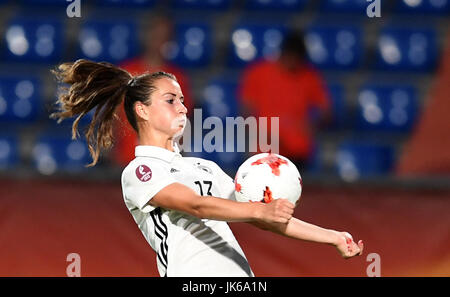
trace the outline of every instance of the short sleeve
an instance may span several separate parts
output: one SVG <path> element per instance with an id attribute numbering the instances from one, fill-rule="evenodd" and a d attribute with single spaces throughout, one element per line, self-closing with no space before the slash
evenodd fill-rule
<path id="1" fill-rule="evenodd" d="M 151 211 L 155 208 L 147 203 L 161 190 L 176 181 L 170 174 L 163 164 L 159 164 L 158 162 L 150 162 L 133 162 L 126 168 L 122 174 L 122 187 L 124 199 L 141 210 L 141 211 L 146 213 Z"/>

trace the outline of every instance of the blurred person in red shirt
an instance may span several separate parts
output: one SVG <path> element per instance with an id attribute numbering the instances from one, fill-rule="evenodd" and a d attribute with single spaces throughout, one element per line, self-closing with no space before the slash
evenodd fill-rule
<path id="1" fill-rule="evenodd" d="M 251 64 L 244 70 L 240 87 L 240 95 L 243 112 L 246 116 L 268 117 L 268 139 L 270 139 L 270 117 L 279 117 L 279 153 L 289 158 L 297 165 L 302 164 L 302 168 L 307 165 L 311 158 L 314 148 L 314 135 L 316 128 L 329 122 L 331 116 L 329 95 L 324 81 L 320 74 L 306 61 L 306 48 L 302 32 L 298 31 L 290 31 L 282 41 L 280 56 L 274 61 L 262 59 Z"/>
<path id="2" fill-rule="evenodd" d="M 141 55 L 122 62 L 119 67 L 124 69 L 134 76 L 149 72 L 163 71 L 174 74 L 183 90 L 184 96 L 184 104 L 188 110 L 192 110 L 194 106 L 190 91 L 190 84 L 188 79 L 181 69 L 167 61 L 164 55 L 165 49 L 173 38 L 174 28 L 173 24 L 168 17 L 162 16 L 156 16 L 147 26 L 145 30 L 144 52 Z M 135 153 L 134 148 L 137 143 L 137 136 L 131 126 L 127 122 L 123 105 L 121 105 L 118 112 L 119 119 L 118 124 L 120 129 L 115 129 L 117 132 L 115 136 L 115 150 L 113 153 L 113 158 L 116 163 L 121 166 L 126 166 L 129 162 L 135 158 Z"/>

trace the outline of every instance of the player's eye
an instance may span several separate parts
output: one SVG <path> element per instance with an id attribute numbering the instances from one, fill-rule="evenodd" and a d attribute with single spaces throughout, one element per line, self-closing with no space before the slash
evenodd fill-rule
<path id="1" fill-rule="evenodd" d="M 168 102 L 169 104 L 173 104 L 174 103 L 174 99 L 170 99 L 165 102 Z"/>

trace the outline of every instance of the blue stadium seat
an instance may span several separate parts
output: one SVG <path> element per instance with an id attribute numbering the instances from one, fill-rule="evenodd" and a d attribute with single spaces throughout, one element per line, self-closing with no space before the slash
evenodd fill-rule
<path id="1" fill-rule="evenodd" d="M 210 149 L 203 147 L 202 157 L 214 161 L 226 172 L 235 172 L 240 164 L 243 162 L 244 152 L 238 152 L 238 141 L 242 141 L 249 137 L 240 137 L 238 133 L 240 131 L 246 133 L 242 127 L 236 128 L 237 117 L 240 116 L 237 98 L 237 89 L 238 85 L 237 81 L 221 78 L 217 78 L 210 81 L 203 90 L 203 104 L 201 105 L 203 114 L 204 124 L 208 122 L 205 119 L 209 118 L 211 126 L 211 131 L 204 131 L 204 137 L 208 142 L 212 135 L 207 136 L 208 133 L 216 129 L 215 123 L 220 121 L 220 125 L 223 129 L 223 134 L 219 134 L 213 133 L 218 137 L 222 137 L 221 141 L 217 143 L 222 144 L 221 151 L 208 152 Z M 245 150 L 245 143 L 243 143 L 240 150 Z M 215 145 L 217 140 L 214 138 L 213 145 Z M 227 117 L 232 121 L 227 122 Z M 232 132 L 232 136 L 228 133 Z"/>
<path id="2" fill-rule="evenodd" d="M 230 54 L 228 60 L 229 66 L 236 67 L 240 67 L 261 58 L 270 59 L 276 58 L 279 53 L 281 44 L 287 29 L 284 25 L 266 24 L 242 23 L 236 26 L 231 33 Z"/>
<path id="3" fill-rule="evenodd" d="M 47 175 L 51 175 L 58 172 L 74 172 L 83 170 L 87 164 L 88 164 L 93 160 L 91 160 L 87 146 L 85 142 L 81 140 L 72 140 L 66 136 L 59 136 L 48 133 L 40 136 L 33 145 L 32 156 L 35 168 L 41 173 Z"/>
<path id="4" fill-rule="evenodd" d="M 238 83 L 234 81 L 227 80 L 221 79 L 216 79 L 209 82 L 203 90 L 203 105 L 202 103 L 203 115 L 205 117 L 212 116 L 216 116 L 224 120 L 227 117 L 235 117 L 239 115 L 237 96 L 237 91 Z"/>
<path id="5" fill-rule="evenodd" d="M 363 42 L 361 30 L 360 28 L 354 25 L 324 25 L 316 24 L 307 28 L 305 34 L 305 40 L 308 54 L 310 61 L 320 69 L 348 70 L 352 70 L 360 66 L 363 53 Z"/>
<path id="6" fill-rule="evenodd" d="M 437 45 L 436 32 L 431 27 L 423 27 L 387 26 L 382 29 L 377 41 L 377 57 L 376 66 L 378 69 L 392 71 L 431 71 L 435 69 L 437 58 Z"/>
<path id="7" fill-rule="evenodd" d="M 98 5 L 111 7 L 111 6 L 115 7 L 130 8 L 149 8 L 154 7 L 156 0 L 96 0 L 96 1 Z"/>
<path id="8" fill-rule="evenodd" d="M 135 56 L 139 50 L 139 43 L 138 39 L 137 26 L 134 21 L 121 19 L 119 20 L 90 20 L 83 23 L 79 35 L 79 55 L 80 57 L 96 61 L 105 61 L 113 63 L 117 63 L 128 58 Z"/>
<path id="9" fill-rule="evenodd" d="M 175 9 L 202 9 L 213 10 L 222 11 L 227 9 L 230 8 L 231 2 L 231 0 L 173 0 L 172 3 Z"/>
<path id="10" fill-rule="evenodd" d="M 389 86 L 366 85 L 359 90 L 357 113 L 357 126 L 360 130 L 369 131 L 409 132 L 417 119 L 418 107 L 417 91 L 414 87 L 406 85 L 387 85 Z"/>
<path id="11" fill-rule="evenodd" d="M 18 17 L 13 19 L 7 24 L 5 32 L 5 51 L 4 56 L 5 60 L 17 62 L 32 62 L 53 63 L 59 61 L 62 57 L 64 49 L 63 24 L 60 20 L 51 18 L 41 19 L 30 17 Z"/>
<path id="12" fill-rule="evenodd" d="M 35 77 L 0 77 L 0 123 L 12 123 L 16 124 L 21 123 L 30 123 L 34 122 L 38 119 L 42 105 L 41 96 L 41 84 Z"/>
<path id="13" fill-rule="evenodd" d="M 249 10 L 266 10 L 271 11 L 276 10 L 287 11 L 291 12 L 295 11 L 297 12 L 303 9 L 308 0 L 247 0 L 245 4 L 245 8 Z"/>
<path id="14" fill-rule="evenodd" d="M 335 83 L 331 83 L 328 87 L 331 103 L 332 117 L 332 121 L 330 124 L 330 128 L 342 128 L 345 126 L 347 119 L 347 108 L 345 96 L 345 91 L 342 85 Z"/>
<path id="15" fill-rule="evenodd" d="M 164 54 L 168 60 L 182 67 L 192 67 L 192 68 L 205 66 L 209 64 L 211 59 L 211 54 L 213 50 L 213 45 L 211 28 L 209 24 L 202 22 L 180 22 L 175 25 L 175 38 L 165 49 Z"/>
<path id="16" fill-rule="evenodd" d="M 0 135 L 0 171 L 3 170 L 12 168 L 16 166 L 19 162 L 19 148 L 17 136 L 5 135 Z"/>
<path id="17" fill-rule="evenodd" d="M 395 2 L 396 4 L 394 11 L 399 13 L 416 14 L 424 14 L 437 15 L 448 16 L 450 12 L 450 1 L 446 0 L 421 0 L 417 1 L 405 0 L 400 0 Z"/>
<path id="18" fill-rule="evenodd" d="M 381 176 L 389 174 L 394 164 L 394 148 L 390 145 L 371 142 L 357 141 L 345 141 L 338 146 L 335 157 L 337 173 L 343 180 L 351 182 L 363 178 Z"/>
<path id="19" fill-rule="evenodd" d="M 309 175 L 314 175 L 321 174 L 325 168 L 325 164 L 324 161 L 321 156 L 323 153 L 323 149 L 321 146 L 321 144 L 316 142 L 312 147 L 312 151 L 309 157 L 308 163 L 306 164 L 296 164 L 297 167 L 300 173 L 301 174 L 306 173 Z"/>
<path id="20" fill-rule="evenodd" d="M 241 152 L 234 151 L 232 152 L 214 152 L 209 154 L 209 156 L 205 155 L 204 159 L 210 160 L 218 164 L 221 169 L 228 174 L 233 178 L 239 167 L 245 160 L 245 154 Z"/>
<path id="21" fill-rule="evenodd" d="M 68 4 L 70 3 L 66 1 L 56 0 L 21 0 L 17 2 L 20 2 L 24 4 L 22 5 L 34 5 L 38 6 L 43 5 L 64 6 L 70 5 Z"/>
<path id="22" fill-rule="evenodd" d="M 366 10 L 369 3 L 367 0 L 322 0 L 321 5 L 321 10 L 326 12 L 351 13 L 365 14 Z"/>

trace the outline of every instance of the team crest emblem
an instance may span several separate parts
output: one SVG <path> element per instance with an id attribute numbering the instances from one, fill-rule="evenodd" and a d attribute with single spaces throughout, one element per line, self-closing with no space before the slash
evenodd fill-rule
<path id="1" fill-rule="evenodd" d="M 136 169 L 136 175 L 139 180 L 143 182 L 146 182 L 150 180 L 152 176 L 152 172 L 150 168 L 148 166 L 144 165 L 139 165 Z"/>

